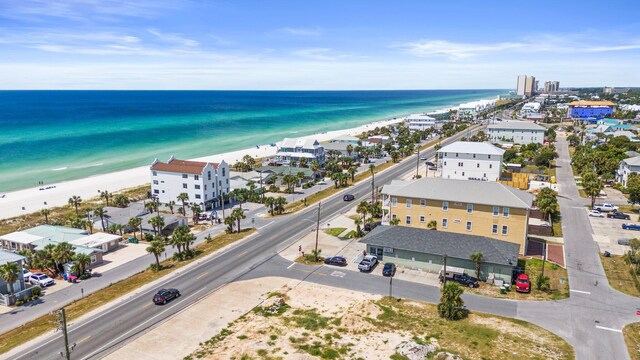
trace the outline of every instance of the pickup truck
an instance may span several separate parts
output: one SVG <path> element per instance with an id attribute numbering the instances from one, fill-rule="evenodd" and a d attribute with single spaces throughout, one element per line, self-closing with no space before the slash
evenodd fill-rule
<path id="1" fill-rule="evenodd" d="M 360 263 L 359 262 L 358 268 L 361 272 L 370 271 L 371 271 L 378 261 L 376 256 L 372 255 L 366 255 Z"/>
<path id="2" fill-rule="evenodd" d="M 628 230 L 633 230 L 640 231 L 640 225 L 633 224 L 629 224 L 623 223 L 622 226 L 623 229 Z"/>
<path id="3" fill-rule="evenodd" d="M 605 212 L 618 211 L 619 209 L 619 207 L 608 203 L 603 203 L 605 204 L 598 204 L 594 205 L 593 209 L 596 210 L 600 210 L 598 211 Z"/>
<path id="4" fill-rule="evenodd" d="M 455 281 L 464 286 L 470 287 L 472 288 L 479 287 L 479 284 L 477 279 L 466 274 L 454 274 L 453 277 L 453 281 Z"/>

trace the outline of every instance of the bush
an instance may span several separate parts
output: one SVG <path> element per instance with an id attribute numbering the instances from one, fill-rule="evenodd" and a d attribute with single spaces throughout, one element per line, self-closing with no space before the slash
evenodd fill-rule
<path id="1" fill-rule="evenodd" d="M 161 265 L 159 266 L 156 264 L 154 263 L 150 265 L 149 268 L 150 269 L 153 271 L 158 272 L 158 271 L 162 270 L 162 266 Z"/>
<path id="2" fill-rule="evenodd" d="M 21 300 L 17 300 L 15 303 L 16 306 L 21 306 L 25 303 Z"/>
<path id="3" fill-rule="evenodd" d="M 151 234 L 144 234 L 144 240 L 148 242 L 150 242 L 154 240 L 154 236 Z"/>
<path id="4" fill-rule="evenodd" d="M 37 286 L 32 289 L 32 295 L 37 297 L 41 295 L 41 288 L 38 286 Z"/>

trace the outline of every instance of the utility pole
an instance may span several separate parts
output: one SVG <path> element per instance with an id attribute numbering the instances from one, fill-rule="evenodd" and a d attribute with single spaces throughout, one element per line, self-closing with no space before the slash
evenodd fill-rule
<path id="1" fill-rule="evenodd" d="M 320 220 L 320 216 L 321 202 L 318 203 L 317 220 L 316 232 L 315 245 L 315 253 L 314 253 L 316 263 L 318 260 L 318 242 L 319 232 Z"/>
<path id="2" fill-rule="evenodd" d="M 262 172 L 263 171 L 259 170 L 260 176 L 260 185 L 261 199 L 261 203 L 265 204 L 264 203 L 264 192 L 262 178 Z"/>
<path id="3" fill-rule="evenodd" d="M 541 273 L 541 276 L 544 277 L 544 271 L 546 259 L 546 255 L 547 245 L 545 241 L 543 244 L 543 261 Z"/>
<path id="4" fill-rule="evenodd" d="M 417 151 L 416 168 L 416 179 L 418 176 L 419 167 L 420 161 L 420 146 L 418 143 Z"/>
<path id="5" fill-rule="evenodd" d="M 221 195 L 220 193 L 221 198 L 221 202 L 222 216 L 222 220 L 224 220 L 225 216 L 224 211 L 225 207 L 224 202 L 224 190 L 221 190 Z"/>
<path id="6" fill-rule="evenodd" d="M 56 316 L 60 318 L 56 318 L 53 323 L 57 325 L 56 330 L 60 330 L 63 332 L 64 344 L 65 345 L 64 352 L 61 351 L 59 354 L 67 360 L 70 360 L 70 355 L 71 351 L 75 348 L 75 344 L 70 348 L 69 346 L 67 328 L 66 317 L 64 308 L 53 312 L 50 314 Z"/>
<path id="7" fill-rule="evenodd" d="M 392 282 L 393 276 L 390 276 L 389 291 L 389 296 L 391 299 L 392 295 Z"/>

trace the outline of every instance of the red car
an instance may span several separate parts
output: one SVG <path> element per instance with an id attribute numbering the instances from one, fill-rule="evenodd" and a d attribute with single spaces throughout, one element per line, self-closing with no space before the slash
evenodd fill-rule
<path id="1" fill-rule="evenodd" d="M 516 284 L 516 291 L 518 292 L 525 293 L 529 293 L 531 290 L 531 284 L 528 275 L 523 273 L 517 276 L 515 286 Z"/>

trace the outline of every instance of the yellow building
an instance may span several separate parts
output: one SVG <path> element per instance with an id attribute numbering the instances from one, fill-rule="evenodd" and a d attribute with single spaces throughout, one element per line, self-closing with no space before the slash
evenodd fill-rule
<path id="1" fill-rule="evenodd" d="M 434 226 L 439 231 L 483 236 L 518 244 L 520 248 L 519 253 L 523 254 L 526 248 L 528 219 L 534 196 L 521 190 L 495 182 L 431 178 L 424 178 L 411 181 L 401 181 L 395 180 L 390 184 L 384 186 L 382 190 L 383 198 L 383 225 L 394 224 L 418 228 L 430 228 Z"/>

